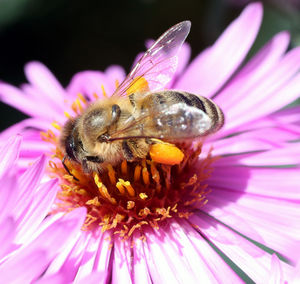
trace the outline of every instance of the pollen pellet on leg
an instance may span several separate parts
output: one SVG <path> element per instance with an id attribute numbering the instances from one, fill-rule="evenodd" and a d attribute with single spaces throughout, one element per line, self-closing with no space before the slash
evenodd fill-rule
<path id="1" fill-rule="evenodd" d="M 182 151 L 174 145 L 165 143 L 159 143 L 151 145 L 150 150 L 150 156 L 152 160 L 158 163 L 169 165 L 173 165 L 180 164 L 184 157 L 184 155 Z"/>

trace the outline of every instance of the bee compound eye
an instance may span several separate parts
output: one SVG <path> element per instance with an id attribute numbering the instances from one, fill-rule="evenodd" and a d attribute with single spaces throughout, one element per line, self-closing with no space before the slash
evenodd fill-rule
<path id="1" fill-rule="evenodd" d="M 75 149 L 76 151 L 75 147 L 74 138 L 71 136 L 70 135 L 66 141 L 66 152 L 69 158 L 75 161 L 77 160 L 75 156 Z"/>
<path id="2" fill-rule="evenodd" d="M 101 135 L 97 138 L 97 141 L 101 143 L 104 142 L 108 142 L 110 138 L 109 134 L 107 132 Z"/>

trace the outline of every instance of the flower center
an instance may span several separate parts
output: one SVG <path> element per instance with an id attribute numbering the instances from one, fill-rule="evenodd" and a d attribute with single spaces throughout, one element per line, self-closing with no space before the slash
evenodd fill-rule
<path id="1" fill-rule="evenodd" d="M 88 174 L 84 173 L 80 164 L 68 160 L 64 162 L 72 175 L 68 174 L 62 164 L 63 154 L 58 145 L 58 136 L 53 130 L 49 130 L 41 135 L 44 140 L 51 143 L 55 146 L 53 158 L 49 163 L 50 176 L 59 177 L 61 190 L 58 194 L 56 210 L 52 212 L 67 211 L 83 206 L 87 208 L 87 216 L 83 228 L 85 230 L 94 230 L 100 227 L 102 231 L 110 230 L 124 238 L 130 237 L 135 230 L 142 230 L 142 226 L 150 226 L 158 230 L 160 222 L 173 217 L 188 218 L 195 209 L 205 205 L 207 201 L 206 197 L 209 192 L 206 182 L 212 171 L 212 164 L 217 157 L 212 157 L 210 153 L 203 159 L 199 159 L 202 143 L 185 144 L 175 145 L 185 154 L 183 159 L 179 165 L 167 165 L 158 163 L 151 160 L 150 155 L 145 159 L 132 162 L 123 161 L 115 166 L 108 165 L 105 172 Z M 80 96 L 73 104 L 72 109 L 79 115 L 83 110 L 82 103 L 84 99 Z M 57 130 L 61 130 L 62 126 L 57 123 L 52 123 Z"/>

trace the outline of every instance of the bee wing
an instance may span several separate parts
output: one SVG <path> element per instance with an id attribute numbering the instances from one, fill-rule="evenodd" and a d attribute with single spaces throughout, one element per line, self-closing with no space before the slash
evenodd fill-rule
<path id="1" fill-rule="evenodd" d="M 159 107 L 148 109 L 142 113 L 137 115 L 137 117 L 133 116 L 123 123 L 122 127 L 110 134 L 110 140 L 128 139 L 133 138 L 154 138 L 168 140 L 176 140 L 189 139 L 207 135 L 212 125 L 212 119 L 204 112 L 202 110 L 192 106 L 189 106 L 183 103 L 177 103 L 170 106 L 162 105 Z"/>
<path id="2" fill-rule="evenodd" d="M 145 93 L 150 90 L 153 91 L 163 88 L 171 79 L 176 70 L 178 61 L 177 54 L 185 40 L 190 30 L 191 25 L 190 21 L 184 21 L 175 25 L 165 32 L 144 54 L 122 83 L 118 87 L 112 96 L 119 96 L 129 95 L 137 91 Z"/>

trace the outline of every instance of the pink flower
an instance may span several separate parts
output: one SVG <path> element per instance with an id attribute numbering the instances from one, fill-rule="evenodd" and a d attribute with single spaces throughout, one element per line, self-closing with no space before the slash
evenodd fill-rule
<path id="1" fill-rule="evenodd" d="M 9 240 L 0 264 L 1 275 L 5 275 L 5 282 L 27 283 L 39 279 L 38 283 L 64 283 L 86 281 L 94 283 L 111 281 L 115 283 L 200 283 L 237 283 L 245 281 L 266 282 L 274 265 L 273 252 L 278 254 L 283 279 L 289 279 L 294 272 L 293 264 L 299 261 L 300 177 L 299 173 L 300 149 L 297 141 L 300 134 L 300 106 L 281 109 L 300 96 L 300 47 L 287 51 L 289 36 L 287 32 L 278 33 L 248 63 L 242 64 L 258 32 L 262 17 L 262 6 L 258 2 L 247 6 L 240 16 L 227 28 L 214 45 L 206 49 L 189 64 L 190 48 L 186 43 L 180 52 L 180 63 L 176 74 L 171 83 L 170 88 L 188 91 L 212 98 L 224 111 L 226 122 L 223 128 L 204 142 L 196 173 L 213 168 L 213 172 L 202 179 L 210 193 L 197 187 L 195 192 L 203 194 L 202 203 L 198 195 L 199 207 L 193 206 L 193 212 L 184 211 L 187 218 L 181 218 L 173 212 L 171 217 L 160 223 L 158 230 L 146 225 L 136 229 L 123 240 L 112 228 L 103 232 L 100 225 L 86 230 L 79 229 L 85 218 L 85 208 L 79 208 L 64 216 L 60 213 L 52 214 L 46 218 L 48 212 L 59 212 L 58 204 L 54 197 L 63 179 L 62 174 L 59 181 L 49 180 L 47 171 L 43 170 L 44 157 L 28 169 L 28 164 L 43 154 L 52 155 L 54 147 L 40 139 L 40 131 L 46 132 L 54 121 L 61 125 L 66 121 L 65 111 L 72 115 L 78 112 L 81 104 L 77 98 L 79 92 L 92 101 L 103 93 L 102 84 L 109 95 L 114 91 L 116 78 L 120 83 L 126 75 L 120 66 L 111 66 L 105 72 L 85 71 L 75 75 L 65 90 L 47 68 L 39 62 L 29 63 L 24 69 L 29 82 L 19 89 L 5 83 L 0 83 L 0 94 L 3 101 L 28 114 L 32 117 L 15 125 L 3 132 L 0 137 L 8 158 L 3 160 L 1 169 L 3 190 L 0 195 L 0 202 L 5 203 L 7 198 L 24 201 L 5 207 L 5 213 L 1 213 L 4 227 L 22 233 L 19 237 L 7 237 L 9 233 L 0 233 L 0 238 Z M 19 137 L 6 144 L 6 139 L 20 132 L 24 138 L 20 147 Z M 59 134 L 59 130 L 53 130 L 45 136 L 52 141 Z M 181 179 L 180 174 L 165 181 Z M 10 196 L 15 192 L 21 196 L 16 199 Z M 26 184 L 23 177 L 27 175 L 31 177 Z M 211 168 L 204 168 L 205 161 L 210 164 Z M 40 184 L 42 176 L 48 181 Z M 17 169 L 10 165 L 17 161 Z M 71 202 L 67 198 L 59 200 Z M 13 180 L 9 171 L 13 172 Z"/>

